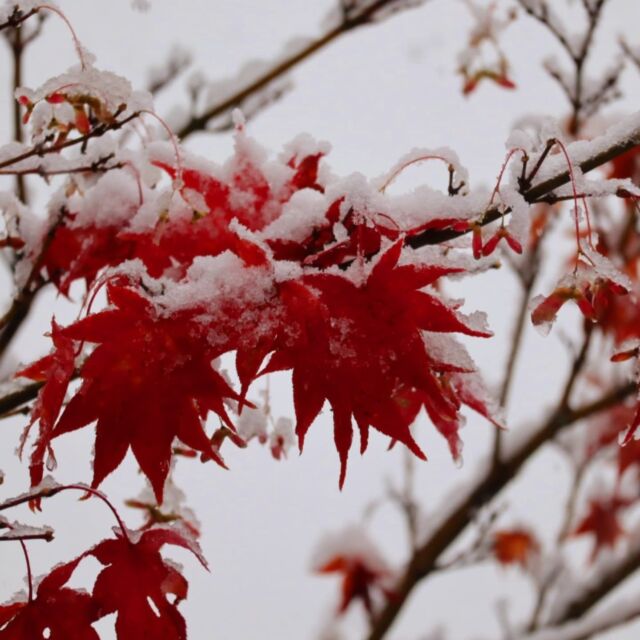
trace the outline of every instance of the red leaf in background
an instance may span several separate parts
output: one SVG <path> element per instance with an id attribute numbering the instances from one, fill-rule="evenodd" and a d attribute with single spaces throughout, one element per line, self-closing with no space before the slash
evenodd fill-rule
<path id="1" fill-rule="evenodd" d="M 92 597 L 87 593 L 74 590 L 64 586 L 71 576 L 82 556 L 69 563 L 54 568 L 39 584 L 36 598 L 30 602 L 24 601 L 0 606 L 0 636 L 5 640 L 35 640 L 39 638 L 48 638 L 52 640 L 99 640 L 99 635 L 91 625 L 100 617 Z"/>
<path id="2" fill-rule="evenodd" d="M 640 174 L 640 147 L 636 146 L 628 151 L 618 156 L 611 161 L 611 170 L 608 177 L 611 179 L 633 179 L 637 181 Z"/>
<path id="3" fill-rule="evenodd" d="M 563 277 L 552 293 L 548 296 L 538 296 L 533 299 L 534 307 L 531 316 L 533 324 L 545 332 L 549 330 L 562 306 L 568 301 L 573 301 L 579 308 L 586 319 L 596 322 L 606 318 L 608 308 L 612 297 L 625 296 L 629 290 L 585 262 L 579 259 L 572 273 Z"/>
<path id="4" fill-rule="evenodd" d="M 206 569 L 206 563 L 195 543 L 174 528 L 156 527 L 143 532 L 138 539 L 129 540 L 121 535 L 114 539 L 105 540 L 85 554 L 93 556 L 105 567 L 97 577 L 92 595 L 99 617 L 115 613 L 117 617 L 115 625 L 118 638 L 124 640 L 142 639 L 157 640 L 185 640 L 187 636 L 185 622 L 176 605 L 187 596 L 188 582 L 173 564 L 169 564 L 161 557 L 160 550 L 166 544 L 179 546 L 192 552 Z M 169 600 L 169 596 L 174 596 L 173 602 Z"/>
<path id="5" fill-rule="evenodd" d="M 341 576 L 341 591 L 337 614 L 343 614 L 355 600 L 361 600 L 368 613 L 372 614 L 379 604 L 394 597 L 394 588 L 397 576 L 365 531 L 357 526 L 350 526 L 341 531 L 323 536 L 313 562 L 313 571 L 319 575 L 336 574 Z"/>
<path id="6" fill-rule="evenodd" d="M 619 521 L 619 511 L 630 506 L 630 500 L 615 497 L 608 499 L 591 499 L 589 505 L 589 511 L 573 532 L 573 536 L 594 535 L 594 545 L 591 557 L 591 561 L 595 560 L 599 552 L 606 547 L 613 548 L 620 537 L 624 536 L 625 532 Z"/>
<path id="7" fill-rule="evenodd" d="M 229 428 L 233 429 L 224 405 L 225 399 L 240 399 L 210 362 L 220 353 L 212 351 L 206 336 L 207 328 L 185 312 L 162 318 L 147 299 L 125 286 L 110 283 L 107 294 L 112 307 L 84 319 L 60 331 L 63 338 L 98 344 L 82 366 L 80 373 L 83 383 L 65 409 L 51 433 L 45 434 L 46 444 L 59 435 L 82 428 L 97 419 L 93 484 L 94 488 L 121 463 L 130 447 L 142 470 L 151 483 L 159 503 L 162 502 L 163 487 L 169 468 L 175 438 L 224 466 L 222 459 L 212 446 L 202 424 L 209 410 L 215 412 Z"/>
<path id="8" fill-rule="evenodd" d="M 618 447 L 617 453 L 618 455 L 618 471 L 620 477 L 629 469 L 635 467 L 640 468 L 640 440 L 631 439 L 630 441 L 623 446 Z"/>
<path id="9" fill-rule="evenodd" d="M 496 558 L 502 565 L 517 564 L 525 568 L 533 556 L 539 552 L 539 544 L 533 535 L 525 529 L 512 529 L 510 530 L 502 530 L 494 532 L 493 537 L 493 551 Z"/>
<path id="10" fill-rule="evenodd" d="M 354 600 L 360 599 L 368 612 L 373 614 L 373 607 L 372 592 L 379 591 L 388 599 L 393 597 L 393 592 L 382 585 L 389 580 L 389 574 L 380 571 L 370 567 L 361 558 L 353 557 L 337 556 L 316 570 L 320 574 L 338 573 L 342 574 L 341 596 L 338 612 L 343 615 Z"/>

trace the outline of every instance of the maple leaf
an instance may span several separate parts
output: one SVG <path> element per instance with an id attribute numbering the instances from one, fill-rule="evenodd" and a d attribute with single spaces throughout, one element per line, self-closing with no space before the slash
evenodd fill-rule
<path id="1" fill-rule="evenodd" d="M 71 227 L 66 224 L 60 224 L 54 229 L 52 239 L 45 248 L 41 260 L 41 266 L 61 293 L 67 295 L 72 282 L 82 278 L 89 288 L 101 270 L 109 266 L 116 266 L 134 257 L 137 245 L 129 239 L 120 235 L 120 226 L 101 226 Z"/>
<path id="2" fill-rule="evenodd" d="M 99 616 L 94 601 L 88 593 L 75 590 L 65 586 L 82 557 L 53 569 L 39 584 L 36 597 L 30 601 L 17 601 L 10 604 L 0 605 L 0 634 L 3 640 L 32 640 L 45 637 L 51 640 L 99 640 L 99 635 L 92 626 Z"/>
<path id="3" fill-rule="evenodd" d="M 118 638 L 148 638 L 152 640 L 186 640 L 186 623 L 177 608 L 178 603 L 187 596 L 188 582 L 173 564 L 167 564 L 159 550 L 166 544 L 182 547 L 192 552 L 206 569 L 207 565 L 195 542 L 177 528 L 155 527 L 145 531 L 140 535 L 134 532 L 130 538 L 120 535 L 113 539 L 105 540 L 83 555 L 95 557 L 104 567 L 97 578 L 91 594 L 99 617 L 116 613 L 115 627 Z M 175 596 L 171 602 L 169 596 Z"/>
<path id="4" fill-rule="evenodd" d="M 525 568 L 533 555 L 539 551 L 539 546 L 537 541 L 533 535 L 525 529 L 517 528 L 518 529 L 502 530 L 494 532 L 492 546 L 495 557 L 502 565 L 517 564 Z"/>
<path id="5" fill-rule="evenodd" d="M 74 341 L 63 335 L 61 328 L 53 319 L 50 335 L 53 341 L 54 349 L 51 354 L 18 371 L 16 375 L 26 377 L 36 381 L 45 381 L 44 387 L 40 391 L 31 413 L 31 419 L 22 436 L 20 449 L 20 453 L 26 442 L 30 429 L 35 422 L 39 421 L 39 434 L 30 458 L 30 477 L 32 486 L 38 485 L 43 480 L 43 463 L 47 452 L 51 454 L 50 441 L 56 420 L 60 412 L 68 386 L 75 369 L 76 346 Z"/>
<path id="6" fill-rule="evenodd" d="M 228 249 L 234 250 L 236 235 L 229 225 L 234 219 L 251 231 L 259 231 L 280 215 L 283 205 L 299 190 L 308 188 L 320 191 L 324 188 L 318 184 L 318 165 L 324 153 L 314 153 L 298 158 L 291 158 L 283 168 L 289 172 L 288 179 L 276 188 L 272 186 L 261 169 L 251 158 L 247 139 L 241 134 L 237 134 L 236 154 L 232 174 L 225 180 L 198 169 L 186 168 L 182 171 L 183 191 L 190 190 L 200 194 L 207 209 L 196 216 L 193 220 L 159 221 L 154 232 L 141 234 L 123 233 L 122 237 L 136 243 L 135 255 L 145 263 L 151 275 L 158 276 L 168 267 L 175 266 L 175 262 L 188 267 L 196 256 L 217 255 Z M 175 178 L 176 172 L 174 168 L 162 162 L 155 163 Z"/>
<path id="7" fill-rule="evenodd" d="M 266 353 L 274 351 L 262 373 L 291 369 L 299 445 L 302 450 L 306 433 L 327 400 L 333 410 L 334 438 L 341 464 L 339 484 L 344 484 L 348 454 L 353 438 L 352 419 L 359 426 L 362 453 L 367 448 L 369 427 L 405 444 L 418 457 L 425 458 L 410 432 L 410 427 L 422 405 L 448 441 L 453 454 L 458 455 L 459 410 L 462 402 L 472 403 L 471 394 L 464 400 L 457 384 L 451 384 L 444 374 L 452 369 L 430 355 L 422 331 L 463 333 L 474 336 L 488 336 L 486 332 L 471 327 L 452 309 L 434 295 L 420 290 L 441 277 L 460 270 L 443 266 L 397 265 L 403 244 L 399 239 L 378 259 L 364 283 L 356 284 L 344 276 L 329 273 L 311 274 L 281 283 L 280 298 L 286 310 L 285 329 L 261 352 L 246 354 L 239 350 L 238 361 L 251 361 L 252 365 L 237 367 L 244 387 Z"/>
<path id="8" fill-rule="evenodd" d="M 608 499 L 591 499 L 589 503 L 589 511 L 573 531 L 573 536 L 588 535 L 594 535 L 594 545 L 591 557 L 591 561 L 595 560 L 600 551 L 606 547 L 613 548 L 620 537 L 624 536 L 625 532 L 619 521 L 619 511 L 631 505 L 631 500 L 616 497 Z"/>
<path id="9" fill-rule="evenodd" d="M 98 344 L 80 368 L 81 386 L 66 407 L 52 430 L 41 431 L 41 446 L 48 446 L 51 439 L 86 426 L 97 420 L 92 486 L 96 487 L 121 463 L 130 447 L 141 468 L 153 487 L 158 503 L 162 502 L 163 488 L 170 464 L 173 442 L 177 437 L 186 445 L 224 466 L 222 459 L 213 447 L 203 427 L 203 420 L 209 411 L 216 413 L 229 429 L 234 430 L 224 406 L 225 399 L 240 400 L 238 396 L 210 363 L 219 355 L 208 343 L 205 326 L 194 320 L 194 311 L 162 316 L 148 299 L 122 284 L 108 284 L 108 298 L 112 307 L 83 319 L 59 332 L 65 339 Z M 47 405 L 49 421 L 60 405 Z M 42 467 L 39 458 L 33 458 L 32 465 Z"/>

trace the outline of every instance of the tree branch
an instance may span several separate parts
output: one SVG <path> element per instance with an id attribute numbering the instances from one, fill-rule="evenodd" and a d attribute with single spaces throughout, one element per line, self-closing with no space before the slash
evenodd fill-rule
<path id="1" fill-rule="evenodd" d="M 499 493 L 516 475 L 523 466 L 544 444 L 548 442 L 567 426 L 616 404 L 636 390 L 636 384 L 629 384 L 614 390 L 597 400 L 573 411 L 568 404 L 579 372 L 585 360 L 590 338 L 587 333 L 583 347 L 574 362 L 557 408 L 544 424 L 498 466 L 490 468 L 484 479 L 477 484 L 450 512 L 427 541 L 414 553 L 396 589 L 395 597 L 389 600 L 377 618 L 369 636 L 369 640 L 381 640 L 389 629 L 415 586 L 433 570 L 439 557 L 470 523 L 475 512 Z"/>
<path id="2" fill-rule="evenodd" d="M 205 130 L 209 121 L 238 106 L 250 96 L 263 89 L 290 70 L 346 33 L 369 22 L 380 11 L 394 4 L 395 0 L 376 0 L 358 14 L 344 13 L 343 19 L 340 24 L 299 51 L 270 68 L 262 75 L 220 102 L 208 108 L 200 115 L 195 115 L 176 133 L 181 140 L 198 131 Z"/>

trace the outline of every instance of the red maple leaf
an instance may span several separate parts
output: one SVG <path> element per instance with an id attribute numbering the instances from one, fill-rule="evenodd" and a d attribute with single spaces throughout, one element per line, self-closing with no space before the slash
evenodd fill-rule
<path id="1" fill-rule="evenodd" d="M 68 404 L 52 431 L 41 431 L 41 446 L 48 446 L 52 438 L 81 428 L 97 420 L 95 448 L 93 486 L 97 487 L 122 461 L 130 447 L 143 472 L 148 478 L 160 504 L 172 454 L 172 444 L 177 437 L 186 445 L 225 466 L 203 429 L 203 420 L 209 411 L 215 412 L 229 428 L 233 429 L 224 405 L 225 399 L 240 400 L 238 396 L 210 363 L 221 353 L 213 350 L 207 339 L 207 327 L 194 319 L 194 313 L 188 312 L 162 316 L 148 299 L 122 284 L 112 282 L 108 287 L 108 297 L 112 307 L 83 319 L 59 332 L 67 340 L 93 343 L 98 345 L 80 368 L 82 385 Z M 56 399 L 46 406 L 49 419 L 60 409 Z M 41 460 L 34 458 L 31 465 L 41 466 Z"/>
<path id="2" fill-rule="evenodd" d="M 39 421 L 39 434 L 31 455 L 30 470 L 31 481 L 32 485 L 38 485 L 43 479 L 43 463 L 47 452 L 51 453 L 50 448 L 50 441 L 56 420 L 60 412 L 68 386 L 75 368 L 76 346 L 74 341 L 64 336 L 60 327 L 53 319 L 50 335 L 53 341 L 54 349 L 51 354 L 18 371 L 16 375 L 26 377 L 36 381 L 46 381 L 39 393 L 31 414 L 31 419 L 21 439 L 21 450 L 25 443 L 31 427 L 35 421 Z"/>
<path id="3" fill-rule="evenodd" d="M 54 568 L 39 584 L 36 597 L 30 601 L 18 601 L 10 604 L 0 605 L 0 634 L 3 640 L 32 640 L 45 637 L 51 640 L 99 640 L 99 635 L 92 626 L 99 616 L 95 603 L 88 593 L 74 590 L 64 586 L 80 561 L 81 557 L 69 563 Z"/>
<path id="4" fill-rule="evenodd" d="M 101 270 L 108 266 L 116 266 L 134 257 L 136 246 L 130 239 L 120 235 L 121 228 L 114 226 L 101 226 L 72 227 L 62 223 L 54 229 L 50 243 L 45 247 L 41 260 L 41 265 L 46 271 L 48 277 L 65 296 L 72 282 L 82 278 L 89 287 Z"/>
<path id="5" fill-rule="evenodd" d="M 118 639 L 149 638 L 153 640 L 186 640 L 186 624 L 176 605 L 187 596 L 188 582 L 175 566 L 166 562 L 159 551 L 166 543 L 190 550 L 206 569 L 207 564 L 196 543 L 180 527 L 154 527 L 141 532 L 119 532 L 115 538 L 104 540 L 72 561 L 55 568 L 40 582 L 36 598 L 30 601 L 18 601 L 0 606 L 0 629 L 3 640 L 32 640 L 46 637 L 52 640 L 100 640 L 92 623 L 109 614 L 116 613 L 115 629 Z M 80 562 L 90 556 L 96 558 L 104 567 L 98 575 L 91 594 L 64 587 Z"/>
<path id="6" fill-rule="evenodd" d="M 471 392 L 466 398 L 446 375 L 456 369 L 437 361 L 430 353 L 421 331 L 442 332 L 458 332 L 478 336 L 489 335 L 467 325 L 455 311 L 434 295 L 420 290 L 443 276 L 460 270 L 441 266 L 397 265 L 403 245 L 401 240 L 392 245 L 377 261 L 366 280 L 358 285 L 342 275 L 325 273 L 308 275 L 281 283 L 280 297 L 286 309 L 285 329 L 260 351 L 238 352 L 238 371 L 244 386 L 254 377 L 262 357 L 270 351 L 274 351 L 263 372 L 292 369 L 294 401 L 297 421 L 296 430 L 301 450 L 307 431 L 327 400 L 333 410 L 334 438 L 341 462 L 340 487 L 344 482 L 348 454 L 353 438 L 352 418 L 359 426 L 362 452 L 367 448 L 369 426 L 404 444 L 416 455 L 425 458 L 409 430 L 420 408 L 424 406 L 437 427 L 447 438 L 454 456 L 458 453 L 459 410 L 462 402 L 474 405 Z"/>
<path id="7" fill-rule="evenodd" d="M 130 539 L 120 534 L 114 539 L 105 540 L 83 555 L 92 555 L 105 567 L 97 577 L 93 590 L 92 597 L 99 617 L 116 613 L 115 629 L 119 639 L 146 638 L 153 640 L 185 640 L 187 636 L 185 622 L 176 605 L 187 596 L 188 582 L 174 565 L 166 563 L 159 551 L 166 544 L 179 546 L 191 551 L 206 569 L 206 563 L 195 543 L 175 528 L 157 527 L 144 531 L 138 538 L 135 532 Z M 174 596 L 173 601 L 168 600 L 170 596 Z"/>
<path id="8" fill-rule="evenodd" d="M 619 521 L 619 512 L 631 504 L 630 500 L 617 497 L 607 499 L 591 499 L 589 505 L 589 511 L 573 532 L 573 536 L 594 535 L 594 545 L 591 557 L 591 562 L 595 559 L 601 550 L 606 547 L 613 548 L 620 537 L 624 536 L 625 532 Z"/>

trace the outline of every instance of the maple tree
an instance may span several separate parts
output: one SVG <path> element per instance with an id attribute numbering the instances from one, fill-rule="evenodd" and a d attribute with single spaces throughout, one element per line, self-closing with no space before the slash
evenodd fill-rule
<path id="1" fill-rule="evenodd" d="M 173 128 L 155 110 L 152 95 L 174 80 L 186 63 L 178 56 L 146 91 L 135 91 L 126 79 L 98 68 L 60 7 L 31 0 L 8 0 L 0 10 L 0 33 L 9 43 L 14 63 L 14 140 L 0 147 L 0 175 L 11 181 L 0 194 L 0 247 L 13 288 L 0 322 L 0 358 L 5 358 L 29 314 L 47 314 L 49 353 L 12 367 L 0 390 L 0 418 L 23 425 L 13 444 L 29 478 L 22 494 L 0 501 L 2 515 L 28 503 L 38 527 L 0 517 L 1 540 L 24 552 L 28 589 L 0 606 L 0 638 L 99 638 L 107 618 L 117 638 L 187 638 L 187 623 L 178 607 L 189 588 L 184 572 L 160 553 L 168 546 L 182 548 L 207 569 L 198 541 L 203 530 L 172 479 L 178 461 L 199 460 L 227 468 L 224 454 L 260 441 L 282 464 L 296 440 L 301 454 L 309 431 L 329 412 L 338 463 L 337 486 L 343 489 L 356 430 L 363 455 L 372 436 L 406 452 L 403 488 L 391 484 L 367 515 L 385 501 L 397 505 L 406 521 L 409 545 L 401 567 L 388 562 L 362 528 L 350 527 L 323 542 L 313 572 L 341 578 L 335 621 L 361 608 L 370 640 L 386 637 L 416 586 L 436 573 L 491 563 L 520 574 L 536 594 L 530 617 L 502 630 L 504 637 L 586 638 L 640 616 L 637 600 L 602 615 L 591 611 L 636 569 L 640 548 L 629 524 L 640 497 L 638 370 L 640 359 L 639 272 L 640 120 L 637 113 L 606 126 L 598 119 L 623 90 L 622 61 L 589 79 L 585 71 L 606 6 L 617 0 L 582 0 L 578 7 L 585 29 L 574 38 L 549 1 L 517 0 L 485 6 L 468 1 L 473 27 L 458 62 L 462 94 L 472 101 L 477 91 L 518 91 L 504 36 L 515 22 L 529 19 L 556 40 L 571 66 L 548 60 L 545 68 L 569 99 L 569 115 L 563 120 L 526 123 L 513 129 L 495 185 L 475 188 L 458 156 L 449 149 L 414 149 L 380 178 L 338 177 L 329 170 L 329 146 L 303 134 L 295 139 L 273 160 L 251 136 L 247 120 L 282 96 L 278 82 L 286 72 L 345 34 L 424 4 L 421 0 L 341 0 L 323 37 L 299 46 L 213 101 L 194 92 L 191 114 Z M 505 415 L 528 321 L 543 334 L 558 334 L 570 313 L 568 302 L 575 304 L 568 376 L 555 409 L 513 441 Z M 448 294 L 451 281 L 487 278 L 499 268 L 512 270 L 522 289 L 501 388 L 495 395 L 466 348 L 475 341 L 495 340 L 482 309 L 467 310 Z M 424 518 L 413 476 L 416 462 L 430 455 L 419 429 L 423 414 L 444 439 L 453 460 L 460 463 L 467 410 L 479 416 L 493 444 L 486 465 L 478 454 L 480 475 L 429 518 Z M 59 494 L 74 491 L 105 504 L 117 522 L 112 535 L 35 580 L 28 547 L 55 537 L 43 519 Z M 564 453 L 572 480 L 558 530 L 550 543 L 531 524 L 502 511 L 497 499 L 545 444 Z M 75 47 L 79 64 L 33 89 L 22 86 L 21 69 L 25 47 L 41 33 L 46 15 L 63 20 Z M 129 450 L 150 489 L 125 504 L 144 512 L 144 523 L 131 530 L 101 487 L 120 473 Z M 93 432 L 92 476 L 66 485 L 55 478 L 75 471 L 73 456 L 55 454 L 63 435 L 83 430 Z M 190 151 L 187 138 L 208 128 L 233 132 L 234 150 L 220 167 Z M 445 167 L 448 179 L 441 190 L 427 185 L 400 196 L 389 188 L 408 168 L 427 162 Z M 274 418 L 267 389 L 259 401 L 261 383 L 288 372 L 295 421 Z M 75 320 L 61 322 L 37 301 L 47 288 L 76 304 Z M 575 539 L 588 536 L 593 545 L 581 568 L 594 574 L 581 583 L 571 579 Z M 85 561 L 100 564 L 96 578 L 83 589 L 73 586 Z M 48 198 L 43 217 L 33 212 L 35 177 Z M 638 48 L 622 41 L 620 59 L 640 69 Z M 561 261 L 545 285 L 538 281 L 548 269 L 550 238 Z M 135 139 L 136 126 L 144 121 L 158 126 Z M 326 637 L 339 637 L 332 618 Z"/>

